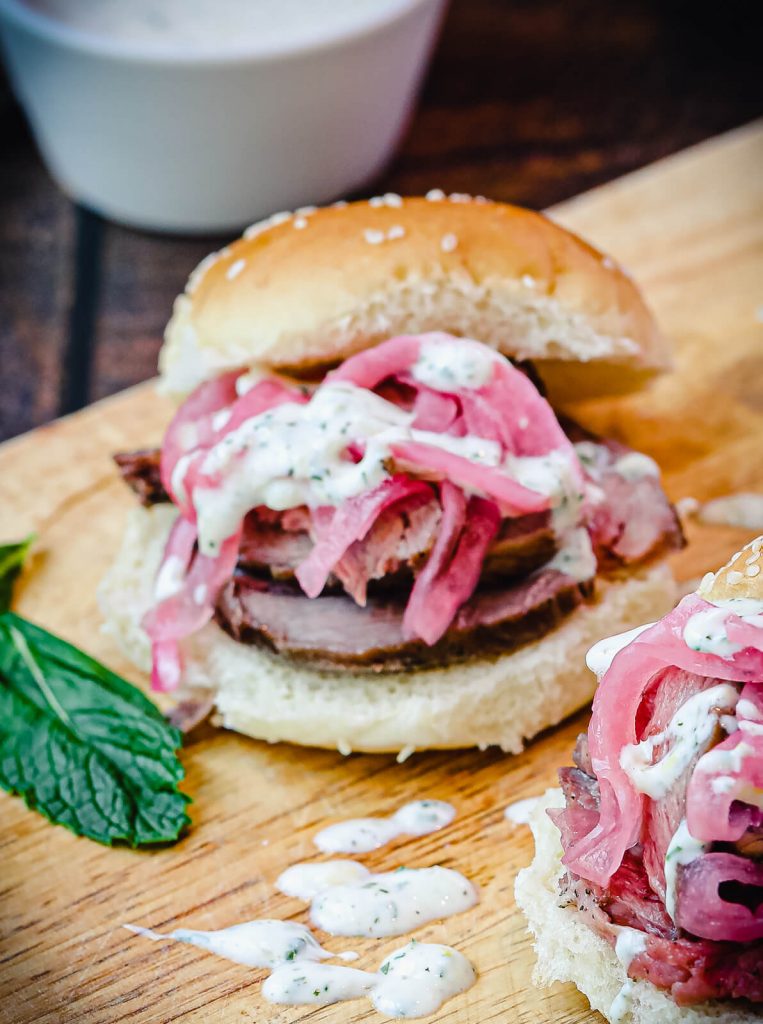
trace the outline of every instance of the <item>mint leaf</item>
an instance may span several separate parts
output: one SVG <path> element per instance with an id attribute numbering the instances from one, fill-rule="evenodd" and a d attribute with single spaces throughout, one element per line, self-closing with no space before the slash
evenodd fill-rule
<path id="1" fill-rule="evenodd" d="M 185 808 L 190 799 L 176 788 L 185 774 L 175 752 L 181 744 L 181 733 L 166 722 L 156 706 L 135 687 L 72 645 L 8 611 L 0 616 L 0 787 L 22 796 L 29 807 L 76 833 L 107 844 L 121 841 L 135 846 L 176 840 L 189 820 Z"/>
<path id="2" fill-rule="evenodd" d="M 31 534 L 22 541 L 0 545 L 0 613 L 7 611 L 10 606 L 12 595 L 13 585 L 20 572 L 30 548 L 35 539 L 35 535 Z"/>

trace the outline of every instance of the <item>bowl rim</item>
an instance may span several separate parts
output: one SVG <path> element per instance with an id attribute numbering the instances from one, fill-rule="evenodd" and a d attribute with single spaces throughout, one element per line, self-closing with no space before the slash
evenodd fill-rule
<path id="1" fill-rule="evenodd" d="M 147 46 L 135 40 L 115 38 L 70 26 L 54 17 L 29 6 L 22 0 L 0 0 L 0 29 L 5 21 L 51 44 L 95 56 L 153 65 L 206 66 L 264 63 L 315 54 L 340 48 L 344 45 L 373 35 L 403 20 L 416 10 L 428 6 L 444 9 L 449 0 L 398 0 L 392 9 L 387 8 L 360 24 L 314 40 L 295 44 L 283 43 L 262 48 L 238 46 L 227 51 L 201 49 L 182 52 L 167 46 Z"/>

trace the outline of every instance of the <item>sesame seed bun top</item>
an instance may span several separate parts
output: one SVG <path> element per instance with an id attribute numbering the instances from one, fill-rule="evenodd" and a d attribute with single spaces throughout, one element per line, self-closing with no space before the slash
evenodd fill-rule
<path id="1" fill-rule="evenodd" d="M 635 283 L 610 259 L 540 214 L 502 203 L 434 192 L 423 198 L 404 198 L 390 194 L 367 201 L 277 215 L 247 230 L 240 239 L 204 260 L 191 276 L 185 291 L 176 301 L 159 361 L 165 391 L 182 396 L 202 381 L 229 369 L 254 365 L 304 373 L 334 365 L 351 354 L 394 335 L 437 330 L 477 339 L 513 358 L 533 360 L 553 398 L 566 400 L 633 390 L 669 364 L 668 349 Z"/>

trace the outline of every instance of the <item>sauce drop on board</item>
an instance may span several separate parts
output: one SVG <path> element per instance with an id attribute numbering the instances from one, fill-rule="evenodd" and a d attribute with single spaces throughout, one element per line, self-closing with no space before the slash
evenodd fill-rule
<path id="1" fill-rule="evenodd" d="M 478 900 L 478 894 L 471 882 L 455 870 L 438 866 L 418 869 L 399 868 L 395 871 L 373 874 L 369 872 L 358 873 L 356 879 L 342 884 L 326 883 L 326 888 L 319 889 L 321 882 L 317 867 L 326 869 L 324 879 L 330 879 L 333 869 L 329 865 L 299 864 L 287 869 L 276 882 L 278 890 L 311 901 L 311 919 L 313 924 L 332 935 L 374 937 L 401 935 L 429 922 L 463 912 L 473 906 Z"/>
<path id="2" fill-rule="evenodd" d="M 451 823 L 455 816 L 455 809 L 451 804 L 438 800 L 420 800 L 407 803 L 388 818 L 364 818 L 352 819 L 329 826 L 317 833 L 314 839 L 315 845 L 322 851 L 328 853 L 364 853 L 377 849 L 401 835 L 422 836 L 437 831 Z"/>

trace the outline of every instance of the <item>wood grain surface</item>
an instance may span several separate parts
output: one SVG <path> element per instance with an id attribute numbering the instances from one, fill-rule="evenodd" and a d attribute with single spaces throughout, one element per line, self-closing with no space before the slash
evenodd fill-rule
<path id="1" fill-rule="evenodd" d="M 261 744 L 203 726 L 183 751 L 194 826 L 176 847 L 147 852 L 103 848 L 44 822 L 17 799 L 2 795 L 0 1019 L 4 1024 L 102 1024 L 182 1021 L 186 1024 L 249 1022 L 344 1024 L 380 1020 L 364 1000 L 321 1009 L 267 1006 L 258 994 L 262 974 L 179 944 L 146 942 L 119 928 L 126 921 L 166 930 L 180 925 L 210 930 L 262 915 L 307 920 L 302 904 L 274 893 L 272 882 L 285 866 L 314 855 L 314 831 L 345 816 L 389 813 L 407 799 L 426 796 L 452 800 L 459 812 L 453 825 L 435 836 L 400 841 L 362 860 L 373 869 L 441 864 L 460 869 L 481 888 L 481 903 L 463 915 L 421 929 L 415 937 L 455 945 L 471 958 L 480 973 L 475 988 L 447 1003 L 434 1019 L 447 1024 L 578 1024 L 599 1019 L 571 985 L 543 993 L 531 987 L 532 949 L 511 894 L 515 873 L 531 857 L 530 833 L 503 820 L 505 805 L 551 786 L 587 716 L 583 713 L 512 758 L 493 751 L 417 754 L 400 766 L 387 756 L 351 755 Z M 760 283 L 763 278 L 763 127 L 752 125 L 554 209 L 556 219 L 583 232 L 631 267 L 676 346 L 676 371 L 643 396 L 582 409 L 583 422 L 613 434 L 659 458 L 671 497 L 708 497 L 761 486 L 763 475 L 763 336 Z M 170 410 L 145 385 L 6 445 L 0 451 L 0 540 L 38 530 L 38 550 L 19 589 L 17 609 L 86 648 L 145 686 L 100 632 L 95 587 L 115 549 L 131 497 L 117 480 L 108 457 L 113 450 L 156 440 Z M 674 559 L 677 573 L 684 581 L 716 566 L 750 535 L 740 530 L 689 525 L 690 547 Z M 327 940 L 330 949 L 358 948 L 362 967 L 372 968 L 402 940 Z"/>
<path id="2" fill-rule="evenodd" d="M 715 6 L 669 0 L 452 0 L 435 57 L 409 130 L 392 164 L 366 191 L 422 192 L 432 187 L 483 194 L 537 208 L 546 207 L 714 135 L 750 121 L 763 111 L 759 37 L 749 30 L 750 0 L 726 0 L 721 18 Z M 18 108 L 0 87 L 0 418 L 0 441 L 154 375 L 161 334 L 173 301 L 195 263 L 224 240 L 152 236 L 108 223 L 92 213 L 76 209 L 45 172 Z"/>

